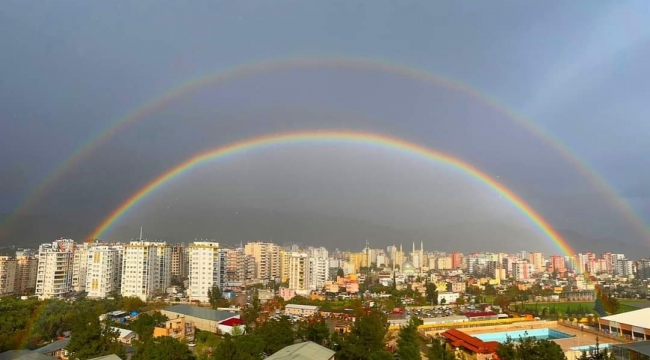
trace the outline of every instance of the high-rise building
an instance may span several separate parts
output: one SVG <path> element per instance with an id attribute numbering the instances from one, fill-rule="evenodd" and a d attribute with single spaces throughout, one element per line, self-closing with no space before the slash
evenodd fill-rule
<path id="1" fill-rule="evenodd" d="M 227 252 L 220 248 L 218 242 L 194 242 L 189 247 L 190 258 L 189 267 L 189 286 L 188 293 L 191 300 L 197 300 L 203 302 L 209 302 L 209 297 L 208 291 L 216 286 L 223 290 L 226 282 L 226 272 Z"/>
<path id="2" fill-rule="evenodd" d="M 311 268 L 309 262 L 309 258 L 306 254 L 296 253 L 292 253 L 290 260 L 289 288 L 296 291 L 306 291 L 311 290 L 311 272 L 310 274 Z"/>
<path id="3" fill-rule="evenodd" d="M 625 259 L 617 259 L 616 262 L 615 270 L 614 271 L 616 275 L 621 276 L 627 277 L 633 275 L 633 261 Z"/>
<path id="4" fill-rule="evenodd" d="M 637 261 L 637 271 L 636 278 L 642 280 L 646 279 L 650 279 L 650 259 L 642 259 Z"/>
<path id="5" fill-rule="evenodd" d="M 243 246 L 233 249 L 222 249 L 226 254 L 226 287 L 236 283 L 247 284 L 252 283 L 255 278 L 255 262 L 253 257 L 245 254 Z"/>
<path id="6" fill-rule="evenodd" d="M 15 292 L 15 284 L 17 269 L 17 262 L 14 258 L 7 256 L 0 256 L 0 296 L 13 295 Z"/>
<path id="7" fill-rule="evenodd" d="M 16 279 L 14 285 L 14 294 L 27 295 L 34 294 L 36 285 L 36 281 L 38 269 L 38 260 L 33 252 L 25 251 L 17 251 L 16 256 L 17 267 L 16 274 Z"/>
<path id="8" fill-rule="evenodd" d="M 93 246 L 87 250 L 87 266 L 86 264 L 87 273 L 85 277 L 86 281 L 85 287 L 88 298 L 104 298 L 108 296 L 112 293 L 120 290 L 123 261 L 122 255 L 123 250 L 122 246 Z"/>
<path id="9" fill-rule="evenodd" d="M 531 252 L 528 259 L 533 266 L 535 273 L 537 273 L 545 271 L 546 267 L 546 265 L 544 257 L 542 253 L 540 252 Z"/>
<path id="10" fill-rule="evenodd" d="M 562 256 L 554 255 L 550 257 L 550 261 L 551 269 L 554 272 L 562 273 L 566 271 L 565 260 L 566 259 Z"/>
<path id="11" fill-rule="evenodd" d="M 450 254 L 451 262 L 452 269 L 458 269 L 462 267 L 463 254 L 456 252 L 454 252 Z"/>
<path id="12" fill-rule="evenodd" d="M 88 255 L 89 249 L 96 244 L 92 242 L 86 242 L 84 243 L 76 243 L 73 256 L 72 275 L 72 287 L 75 292 L 81 292 L 85 291 L 88 260 Z"/>
<path id="13" fill-rule="evenodd" d="M 49 244 L 43 244 L 39 247 L 37 276 L 35 294 L 42 299 L 57 297 L 61 297 L 68 294 L 72 291 L 72 269 L 74 257 L 74 241 L 70 239 L 61 239 Z"/>
<path id="14" fill-rule="evenodd" d="M 156 294 L 164 292 L 171 283 L 171 247 L 164 242 L 134 241 L 124 246 L 121 286 L 121 295 L 125 297 L 138 297 L 145 301 L 151 298 Z"/>
<path id="15" fill-rule="evenodd" d="M 255 242 L 245 244 L 245 254 L 253 256 L 257 267 L 256 272 L 257 278 L 261 280 L 280 280 L 281 275 L 280 272 L 281 268 L 280 253 L 281 248 L 277 245 L 273 243 Z"/>
<path id="16" fill-rule="evenodd" d="M 185 246 L 176 244 L 171 247 L 171 275 L 180 279 L 184 279 L 187 278 L 187 260 L 185 254 Z"/>
<path id="17" fill-rule="evenodd" d="M 531 270 L 532 265 L 526 260 L 519 260 L 513 263 L 513 278 L 518 281 L 523 281 L 528 280 L 532 269 Z"/>

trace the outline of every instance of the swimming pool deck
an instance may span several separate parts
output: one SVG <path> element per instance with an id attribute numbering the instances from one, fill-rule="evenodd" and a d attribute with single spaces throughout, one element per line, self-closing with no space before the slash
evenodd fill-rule
<path id="1" fill-rule="evenodd" d="M 462 331 L 470 335 L 485 333 L 491 333 L 509 331 L 521 331 L 529 329 L 534 329 L 547 328 L 552 329 L 575 336 L 570 338 L 551 340 L 558 344 L 564 352 L 569 352 L 572 348 L 577 347 L 596 344 L 596 335 L 576 329 L 558 325 L 556 321 L 532 321 L 530 322 L 495 327 L 473 328 L 459 329 Z M 620 344 L 621 342 L 616 340 L 608 339 L 600 337 L 599 341 L 603 344 Z"/>

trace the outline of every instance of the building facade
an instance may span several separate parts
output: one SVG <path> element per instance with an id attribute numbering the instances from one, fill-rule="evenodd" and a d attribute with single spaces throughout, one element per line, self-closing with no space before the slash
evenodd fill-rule
<path id="1" fill-rule="evenodd" d="M 138 297 L 145 301 L 151 298 L 156 294 L 164 292 L 167 287 L 171 284 L 171 247 L 164 242 L 134 241 L 127 245 L 124 245 L 121 286 L 120 292 L 123 297 Z"/>
<path id="2" fill-rule="evenodd" d="M 189 246 L 190 261 L 189 262 L 189 286 L 188 293 L 191 300 L 197 300 L 203 302 L 209 302 L 208 292 L 213 286 L 217 286 L 223 291 L 226 281 L 226 266 L 227 252 L 220 248 L 218 242 L 195 242 Z"/>
<path id="3" fill-rule="evenodd" d="M 68 294 L 72 291 L 72 269 L 74 257 L 74 241 L 70 239 L 59 239 L 50 244 L 43 244 L 39 247 L 38 258 L 38 264 L 35 293 L 39 298 L 43 299 L 57 297 L 61 297 Z"/>
<path id="4" fill-rule="evenodd" d="M 120 246 L 96 246 L 88 250 L 87 261 L 86 289 L 88 298 L 104 298 L 108 296 L 112 293 L 120 291 L 123 261 L 122 256 L 123 248 Z"/>

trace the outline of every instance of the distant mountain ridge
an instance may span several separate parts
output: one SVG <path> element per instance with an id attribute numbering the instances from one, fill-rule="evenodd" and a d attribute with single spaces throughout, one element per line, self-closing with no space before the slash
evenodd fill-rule
<path id="1" fill-rule="evenodd" d="M 120 226 L 109 232 L 107 241 L 113 239 L 125 241 L 138 237 L 140 225 L 144 226 L 145 238 L 189 243 L 195 239 L 215 239 L 227 245 L 256 240 L 274 241 L 279 244 L 294 243 L 357 251 L 364 247 L 366 239 L 370 240 L 371 246 L 379 248 L 402 243 L 407 250 L 413 242 L 424 241 L 426 250 L 453 251 L 541 251 L 548 254 L 557 254 L 560 250 L 549 241 L 531 241 L 522 240 L 530 237 L 530 230 L 499 223 L 470 223 L 439 226 L 430 231 L 402 229 L 362 220 L 309 213 L 289 213 L 271 210 L 251 209 L 223 209 L 216 211 L 211 211 L 204 216 L 187 218 L 179 215 L 158 215 L 154 219 Z M 0 240 L 0 246 L 16 245 L 26 247 L 35 247 L 42 243 L 63 237 L 81 240 L 92 231 L 91 222 L 78 217 L 77 221 L 44 215 L 34 216 L 18 215 L 8 232 Z M 575 251 L 613 252 L 622 251 L 632 258 L 634 254 L 648 253 L 647 247 L 608 239 L 591 239 L 571 230 L 559 231 Z"/>

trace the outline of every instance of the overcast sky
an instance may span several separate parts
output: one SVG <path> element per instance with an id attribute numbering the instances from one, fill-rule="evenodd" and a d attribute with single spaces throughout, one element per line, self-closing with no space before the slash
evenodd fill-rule
<path id="1" fill-rule="evenodd" d="M 83 238 L 124 199 L 162 172 L 194 154 L 255 135 L 293 130 L 348 129 L 377 132 L 399 137 L 463 159 L 507 185 L 563 233 L 572 234 L 576 249 L 605 248 L 647 251 L 650 240 L 614 202 L 623 201 L 642 222 L 650 221 L 650 120 L 648 114 L 650 91 L 650 8 L 646 1 L 504 1 L 368 2 L 238 1 L 40 2 L 6 1 L 0 10 L 0 180 L 0 213 L 12 214 L 57 167 L 107 126 L 151 99 L 197 77 L 248 64 L 258 64 L 280 59 L 329 57 L 372 59 L 428 72 L 463 83 L 519 114 L 547 133 L 610 184 L 612 192 L 603 192 L 545 139 L 492 106 L 463 91 L 432 82 L 364 66 L 326 65 L 307 68 L 292 66 L 240 76 L 181 95 L 117 133 L 54 183 L 20 215 L 45 217 L 62 226 L 34 235 L 7 220 L 0 229 L 0 242 L 43 241 L 64 236 Z M 260 238 L 356 248 L 352 241 L 372 236 L 378 246 L 423 239 L 427 249 L 498 250 L 540 249 L 558 251 L 528 219 L 487 187 L 457 170 L 405 154 L 365 145 L 303 144 L 250 152 L 200 167 L 149 196 L 116 224 L 106 236 L 123 238 L 143 224 L 151 237 L 181 241 L 206 236 L 230 243 Z M 273 229 L 254 223 L 268 221 L 269 210 L 284 214 Z M 247 210 L 256 211 L 245 220 L 209 220 Z M 352 230 L 326 234 L 343 218 Z M 182 218 L 185 226 L 169 226 L 171 219 Z M 388 227 L 395 232 L 382 237 L 378 227 Z"/>

